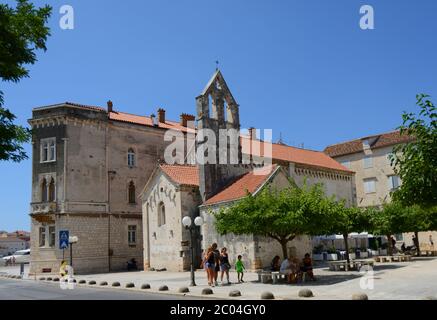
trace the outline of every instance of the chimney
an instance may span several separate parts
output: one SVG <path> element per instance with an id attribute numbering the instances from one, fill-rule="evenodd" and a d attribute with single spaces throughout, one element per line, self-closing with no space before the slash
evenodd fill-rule
<path id="1" fill-rule="evenodd" d="M 108 100 L 107 103 L 107 110 L 108 114 L 109 112 L 113 112 L 113 104 L 111 100 Z"/>
<path id="2" fill-rule="evenodd" d="M 150 119 L 151 117 L 151 121 L 153 126 L 157 126 L 158 124 L 156 120 L 156 118 L 155 114 L 151 114 Z"/>
<path id="3" fill-rule="evenodd" d="M 248 130 L 249 132 L 249 136 L 251 140 L 255 140 L 257 139 L 256 136 L 256 129 L 254 127 L 250 127 Z"/>
<path id="4" fill-rule="evenodd" d="M 195 121 L 195 117 L 192 115 L 184 113 L 183 112 L 180 116 L 180 125 L 185 126 L 183 127 L 187 127 L 188 120 L 189 121 Z"/>
<path id="5" fill-rule="evenodd" d="M 165 123 L 165 110 L 163 108 L 159 108 L 157 111 L 158 115 L 158 122 L 163 123 Z"/>

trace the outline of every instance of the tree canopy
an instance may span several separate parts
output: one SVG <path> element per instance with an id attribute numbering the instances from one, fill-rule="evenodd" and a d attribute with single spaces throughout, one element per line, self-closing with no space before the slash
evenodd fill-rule
<path id="1" fill-rule="evenodd" d="M 418 205 L 424 207 L 437 206 L 437 113 L 436 108 L 427 95 L 423 94 L 418 94 L 416 103 L 420 108 L 419 114 L 407 113 L 402 114 L 403 124 L 399 127 L 401 135 L 409 135 L 413 137 L 414 141 L 408 143 L 395 146 L 391 160 L 395 171 L 400 176 L 402 183 L 400 187 L 393 194 L 393 200 L 401 202 L 404 206 Z"/>
<path id="2" fill-rule="evenodd" d="M 46 50 L 46 41 L 51 32 L 46 24 L 51 13 L 51 6 L 46 6 L 38 9 L 31 3 L 27 0 L 17 0 L 17 5 L 15 8 L 5 4 L 0 4 L 0 77 L 2 81 L 8 81 L 17 82 L 21 79 L 29 76 L 29 71 L 25 66 L 34 64 L 37 60 L 36 55 L 37 50 Z M 0 91 L 0 160 L 6 160 L 19 161 L 28 158 L 21 144 L 28 142 L 31 136 L 30 130 L 24 127 L 14 124 L 15 116 L 11 111 L 3 107 L 4 100 L 2 91 Z"/>
<path id="3" fill-rule="evenodd" d="M 334 201 L 326 197 L 321 184 L 299 188 L 291 184 L 290 186 L 281 190 L 277 190 L 273 188 L 267 187 L 254 196 L 250 194 L 229 207 L 223 208 L 215 214 L 217 231 L 221 234 L 232 233 L 237 235 L 250 234 L 269 237 L 278 241 L 281 245 L 284 257 L 288 256 L 286 247 L 288 242 L 293 240 L 296 236 L 305 234 L 309 235 L 326 234 L 332 222 L 331 217 L 332 208 Z"/>

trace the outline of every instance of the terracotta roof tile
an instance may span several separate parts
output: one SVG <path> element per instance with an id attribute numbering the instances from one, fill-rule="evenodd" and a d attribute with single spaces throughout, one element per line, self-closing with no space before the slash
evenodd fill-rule
<path id="1" fill-rule="evenodd" d="M 273 165 L 270 170 L 262 174 L 256 174 L 252 171 L 243 175 L 220 192 L 215 195 L 206 201 L 204 204 L 209 205 L 227 201 L 236 200 L 242 198 L 246 196 L 246 190 L 252 194 L 260 188 L 263 184 L 272 174 L 278 167 L 277 165 Z"/>
<path id="2" fill-rule="evenodd" d="M 198 167 L 190 165 L 174 165 L 162 164 L 158 166 L 169 178 L 175 182 L 180 185 L 195 186 L 199 187 L 199 180 Z"/>
<path id="3" fill-rule="evenodd" d="M 390 132 L 381 134 L 362 138 L 337 144 L 331 145 L 325 148 L 324 152 L 330 156 L 335 157 L 355 153 L 363 151 L 363 140 L 369 140 L 370 144 L 370 148 L 374 149 L 394 145 L 402 143 L 406 143 L 414 140 L 414 138 L 410 136 L 406 135 L 401 135 L 399 131 Z"/>
<path id="4" fill-rule="evenodd" d="M 272 149 L 272 153 L 273 159 L 296 163 L 336 170 L 353 173 L 353 172 L 339 163 L 328 155 L 323 152 L 305 149 L 298 148 L 281 144 L 270 143 L 264 142 L 260 142 L 261 155 L 265 154 L 264 153 L 264 148 L 271 145 Z M 250 139 L 242 136 L 242 143 L 249 143 Z"/>
<path id="5" fill-rule="evenodd" d="M 145 116 L 135 115 L 127 113 L 114 111 L 109 113 L 109 118 L 110 120 L 126 122 L 136 124 L 147 126 L 153 126 L 150 116 Z M 180 130 L 186 132 L 191 131 L 191 129 L 183 126 L 178 122 L 170 121 L 165 121 L 164 123 L 158 122 L 158 128 Z"/>

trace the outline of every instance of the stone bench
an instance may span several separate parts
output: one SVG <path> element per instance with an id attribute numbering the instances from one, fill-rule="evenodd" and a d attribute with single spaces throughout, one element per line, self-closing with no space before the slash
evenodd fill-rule
<path id="1" fill-rule="evenodd" d="M 373 259 L 375 259 L 375 261 L 383 263 L 386 262 L 404 262 L 411 261 L 411 255 L 395 255 L 391 256 L 377 256 Z"/>
<path id="2" fill-rule="evenodd" d="M 261 271 L 257 271 L 258 278 L 258 282 L 263 283 L 268 283 L 272 281 L 272 272 L 268 271 L 267 271 L 259 270 Z"/>
<path id="3" fill-rule="evenodd" d="M 287 273 L 277 272 L 271 272 L 272 280 L 273 284 L 277 284 L 281 279 L 286 279 L 288 275 Z"/>

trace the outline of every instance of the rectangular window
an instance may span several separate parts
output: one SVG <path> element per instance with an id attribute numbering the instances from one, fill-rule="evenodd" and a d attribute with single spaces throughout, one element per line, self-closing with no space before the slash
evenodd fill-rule
<path id="1" fill-rule="evenodd" d="M 41 139 L 40 142 L 40 149 L 41 147 L 40 156 L 40 162 L 49 162 L 56 161 L 56 138 L 52 137 L 54 138 L 49 138 Z"/>
<path id="2" fill-rule="evenodd" d="M 372 178 L 373 179 L 365 179 L 364 182 L 364 190 L 366 194 L 371 193 L 375 193 L 376 191 L 376 179 Z"/>
<path id="3" fill-rule="evenodd" d="M 370 156 L 365 156 L 363 159 L 363 163 L 364 169 L 371 168 L 373 167 L 373 158 Z"/>
<path id="4" fill-rule="evenodd" d="M 129 225 L 128 228 L 128 244 L 136 244 L 136 225 Z"/>
<path id="5" fill-rule="evenodd" d="M 400 185 L 400 180 L 399 176 L 395 175 L 393 175 L 388 177 L 388 186 L 390 190 L 394 190 L 398 188 Z"/>
<path id="6" fill-rule="evenodd" d="M 351 167 L 351 162 L 348 160 L 344 161 L 342 161 L 341 164 L 345 167 L 350 169 Z"/>
<path id="7" fill-rule="evenodd" d="M 396 241 L 403 241 L 404 239 L 403 238 L 403 234 L 401 233 L 399 234 L 395 234 L 395 237 Z"/>
<path id="8" fill-rule="evenodd" d="M 45 247 L 46 243 L 46 230 L 45 226 L 39 228 L 39 246 L 41 247 Z"/>
<path id="9" fill-rule="evenodd" d="M 56 239 L 55 226 L 49 226 L 49 246 L 52 248 L 56 247 L 55 246 L 56 241 L 54 240 Z"/>

